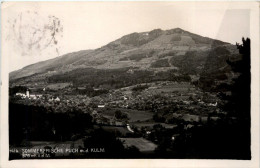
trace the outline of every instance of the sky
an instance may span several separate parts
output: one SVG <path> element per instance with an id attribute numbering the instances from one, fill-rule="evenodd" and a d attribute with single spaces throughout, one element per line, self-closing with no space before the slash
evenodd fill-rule
<path id="1" fill-rule="evenodd" d="M 16 70 L 37 62 L 50 59 L 64 54 L 81 50 L 94 49 L 98 48 L 127 34 L 135 32 L 144 32 L 159 28 L 163 30 L 173 29 L 178 27 L 196 34 L 220 40 L 234 44 L 241 41 L 241 37 L 250 37 L 250 12 L 245 6 L 244 2 L 120 2 L 115 2 L 5 2 L 2 6 L 2 57 L 9 57 L 9 72 Z"/>

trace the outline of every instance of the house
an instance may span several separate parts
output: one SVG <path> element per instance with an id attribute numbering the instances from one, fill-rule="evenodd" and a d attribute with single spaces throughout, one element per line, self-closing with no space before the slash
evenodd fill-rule
<path id="1" fill-rule="evenodd" d="M 97 88 L 93 87 L 94 91 L 99 91 L 100 89 L 101 88 Z"/>
<path id="2" fill-rule="evenodd" d="M 106 106 L 104 105 L 98 105 L 98 108 L 104 108 Z"/>
<path id="3" fill-rule="evenodd" d="M 132 74 L 134 73 L 133 69 L 129 69 L 127 72 L 127 73 Z"/>
<path id="4" fill-rule="evenodd" d="M 27 98 L 27 95 L 22 93 L 16 93 L 16 96 L 19 96 L 23 99 Z"/>
<path id="5" fill-rule="evenodd" d="M 146 131 L 147 136 L 148 135 L 151 134 L 151 131 Z"/>
<path id="6" fill-rule="evenodd" d="M 35 100 L 36 99 L 37 99 L 36 95 L 33 94 L 28 97 L 31 98 Z"/>
<path id="7" fill-rule="evenodd" d="M 16 93 L 16 96 L 20 96 L 24 98 L 26 97 L 26 94 L 20 93 Z"/>
<path id="8" fill-rule="evenodd" d="M 21 93 L 16 93 L 16 96 L 23 96 L 25 94 Z"/>
<path id="9" fill-rule="evenodd" d="M 55 99 L 53 100 L 57 101 L 60 101 L 60 98 L 58 97 Z"/>
<path id="10" fill-rule="evenodd" d="M 26 93 L 26 97 L 29 97 L 30 95 L 29 90 L 27 90 Z"/>

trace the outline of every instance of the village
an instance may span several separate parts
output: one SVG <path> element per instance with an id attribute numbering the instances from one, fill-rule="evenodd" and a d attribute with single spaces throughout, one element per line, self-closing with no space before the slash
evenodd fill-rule
<path id="1" fill-rule="evenodd" d="M 157 82 L 140 84 L 123 88 L 111 90 L 107 93 L 92 97 L 82 94 L 59 94 L 61 90 L 55 91 L 44 88 L 37 92 L 32 89 L 27 89 L 25 93 L 18 92 L 11 98 L 17 103 L 45 107 L 48 111 L 46 112 L 67 113 L 73 116 L 73 111 L 80 111 L 91 115 L 94 128 L 101 128 L 108 132 L 115 133 L 123 143 L 125 147 L 135 146 L 141 152 L 154 152 L 158 147 L 160 138 L 155 136 L 158 128 L 168 130 L 171 136 L 171 141 L 175 141 L 180 134 L 177 128 L 181 125 L 184 125 L 183 130 L 188 130 L 201 125 L 207 124 L 209 121 L 216 122 L 225 114 L 219 107 L 223 102 L 216 95 L 207 93 L 202 91 L 189 83 L 185 82 L 180 83 L 168 81 Z M 62 93 L 73 89 L 71 87 L 62 88 Z M 75 89 L 82 90 L 86 88 L 82 86 Z M 102 88 L 93 88 L 94 91 L 102 90 Z M 82 140 L 82 136 L 77 140 Z"/>

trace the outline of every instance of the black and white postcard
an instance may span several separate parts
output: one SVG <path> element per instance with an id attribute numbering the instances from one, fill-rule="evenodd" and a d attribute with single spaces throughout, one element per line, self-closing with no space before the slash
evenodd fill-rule
<path id="1" fill-rule="evenodd" d="M 1 14 L 1 64 L 1 167 L 75 167 L 80 166 L 99 167 L 105 165 L 112 167 L 183 167 L 245 167 L 256 168 L 259 164 L 259 15 L 259 4 L 255 2 L 176 2 L 172 1 L 144 2 L 133 1 L 97 2 L 3 2 Z"/>

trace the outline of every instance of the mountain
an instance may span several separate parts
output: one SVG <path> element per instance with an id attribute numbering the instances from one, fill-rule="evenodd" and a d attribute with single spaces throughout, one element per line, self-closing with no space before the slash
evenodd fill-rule
<path id="1" fill-rule="evenodd" d="M 100 79 L 99 84 L 106 84 L 106 82 L 113 80 L 118 80 L 124 78 L 126 73 L 134 76 L 124 80 L 133 80 L 140 77 L 139 75 L 133 75 L 136 71 L 140 74 L 145 72 L 142 78 L 146 78 L 147 73 L 150 77 L 166 71 L 178 74 L 194 75 L 197 76 L 221 72 L 224 73 L 231 71 L 226 62 L 227 59 L 231 59 L 239 54 L 234 45 L 228 43 L 194 34 L 176 27 L 175 29 L 167 30 L 156 29 L 149 32 L 135 33 L 126 35 L 100 48 L 93 50 L 85 50 L 68 54 L 49 60 L 30 65 L 16 71 L 10 73 L 10 85 L 32 85 L 32 83 L 42 86 L 50 83 L 65 82 L 70 82 L 79 85 L 85 85 L 92 81 L 89 77 L 96 78 L 103 77 L 104 73 L 111 75 L 120 73 L 120 76 L 115 75 L 109 79 Z"/>
<path id="2" fill-rule="evenodd" d="M 86 55 L 92 51 L 93 50 L 85 50 L 83 51 L 75 52 L 63 55 L 64 56 L 56 57 L 56 58 L 45 61 L 43 61 L 33 64 L 29 65 L 25 67 L 20 70 L 14 71 L 10 73 L 10 78 L 11 80 L 14 79 L 28 76 L 39 73 L 42 73 L 53 70 L 57 68 L 61 68 L 64 66 L 66 66 L 75 62 L 86 56 Z"/>

